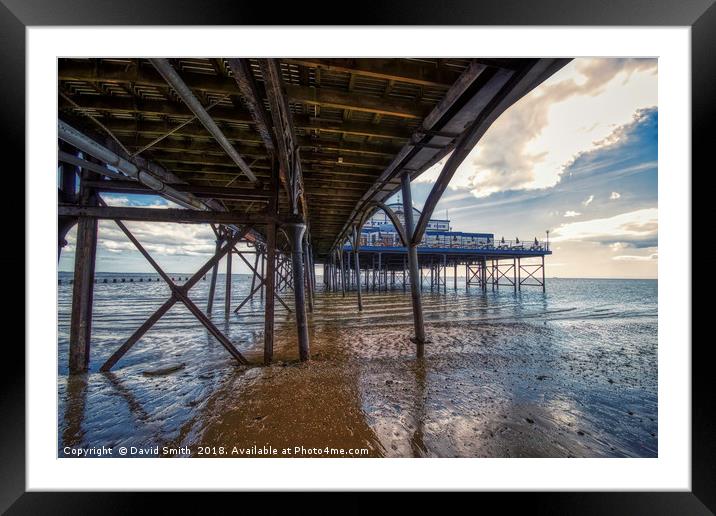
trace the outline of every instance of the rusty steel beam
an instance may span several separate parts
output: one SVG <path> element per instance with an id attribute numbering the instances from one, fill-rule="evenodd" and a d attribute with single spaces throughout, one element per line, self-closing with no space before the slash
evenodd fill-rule
<path id="1" fill-rule="evenodd" d="M 166 82 L 156 70 L 149 66 L 137 66 L 133 64 L 129 66 L 104 62 L 98 63 L 88 60 L 82 62 L 66 59 L 60 59 L 58 66 L 58 80 L 63 81 L 82 81 L 100 83 L 119 83 L 146 86 L 151 86 L 162 89 L 166 87 Z M 235 82 L 231 78 L 186 72 L 184 79 L 188 86 L 194 90 L 200 91 L 237 94 L 238 93 Z"/>
<path id="2" fill-rule="evenodd" d="M 153 159 L 170 164 L 178 163 L 183 164 L 215 165 L 221 167 L 229 167 L 228 174 L 233 170 L 235 175 L 236 164 L 224 156 L 208 155 L 205 153 L 198 154 L 183 151 L 179 152 L 174 152 L 154 151 L 153 149 L 152 154 Z M 260 159 L 265 160 L 265 156 L 262 155 Z M 265 164 L 263 168 L 269 166 Z"/>
<path id="3" fill-rule="evenodd" d="M 273 59 L 260 59 L 259 63 L 266 87 L 266 92 L 271 109 L 276 145 L 279 168 L 279 178 L 289 197 L 289 207 L 291 215 L 300 215 L 305 221 L 307 209 L 303 196 L 304 192 L 302 168 L 298 144 L 291 111 L 285 91 L 285 85 L 282 80 L 278 63 Z"/>
<path id="4" fill-rule="evenodd" d="M 193 153 L 200 155 L 209 154 L 219 156 L 225 156 L 224 151 L 213 140 L 205 141 L 185 140 L 187 139 L 176 140 L 166 139 L 160 144 L 153 145 L 151 148 L 152 153 L 168 153 L 166 154 L 179 153 L 180 155 Z M 237 150 L 241 155 L 254 160 L 266 160 L 271 158 L 263 148 L 255 145 L 240 145 L 236 145 Z M 134 139 L 137 143 L 141 139 Z M 128 147 L 139 147 L 139 143 L 138 145 Z"/>
<path id="5" fill-rule="evenodd" d="M 353 92 L 346 92 L 324 88 L 314 88 L 292 84 L 285 84 L 286 93 L 290 100 L 307 104 L 352 111 L 359 111 L 410 119 L 422 119 L 430 110 L 429 105 L 422 105 L 418 102 L 399 99 L 374 97 L 366 95 L 360 95 Z"/>
<path id="6" fill-rule="evenodd" d="M 167 59 L 152 58 L 150 60 L 155 67 L 168 83 L 187 105 L 192 112 L 212 135 L 249 180 L 254 183 L 259 183 L 259 181 L 251 170 L 249 166 L 237 152 L 218 126 L 213 118 L 209 114 L 193 93 L 191 89 L 184 81 Z"/>
<path id="7" fill-rule="evenodd" d="M 396 99 L 360 96 L 345 92 L 323 88 L 318 89 L 295 85 L 287 85 L 286 92 L 290 100 L 340 109 L 363 111 L 406 118 L 422 118 L 427 114 L 412 102 Z M 163 73 L 154 71 L 147 67 L 143 67 L 126 70 L 123 66 L 115 67 L 104 63 L 96 69 L 93 64 L 62 63 L 58 71 L 60 81 L 116 82 L 151 86 L 162 88 L 167 85 L 162 79 Z M 236 95 L 239 91 L 236 84 L 231 78 L 184 72 L 181 78 L 187 87 L 194 90 Z M 150 59 L 154 65 L 155 59 Z"/>
<path id="8" fill-rule="evenodd" d="M 112 219 L 194 224 L 199 223 L 211 223 L 245 225 L 258 225 L 277 221 L 273 217 L 265 214 L 246 214 L 229 212 L 196 211 L 180 209 L 164 209 L 129 207 L 97 207 L 69 205 L 59 204 L 58 209 L 59 216 L 87 217 L 99 219 Z"/>
<path id="9" fill-rule="evenodd" d="M 268 152 L 275 152 L 275 144 L 272 135 L 259 90 L 252 73 L 250 65 L 247 59 L 241 59 L 233 58 L 228 60 L 228 63 L 238 87 L 242 94 L 254 122 Z"/>
<path id="10" fill-rule="evenodd" d="M 137 141 L 142 142 L 141 135 L 144 135 L 143 145 L 149 142 L 155 137 L 165 134 L 173 128 L 174 123 L 168 122 L 135 119 L 131 120 L 114 118 L 103 120 L 104 125 L 115 134 L 125 134 L 135 136 L 140 136 Z M 259 134 L 250 130 L 227 126 L 222 129 L 227 138 L 232 141 L 249 143 L 261 145 L 263 144 Z M 198 139 L 206 141 L 213 141 L 213 137 L 195 120 L 171 135 L 175 138 L 185 137 Z"/>
<path id="11" fill-rule="evenodd" d="M 339 141 L 335 141 L 316 139 L 305 137 L 299 137 L 298 139 L 301 149 L 310 149 L 316 152 L 321 153 L 340 154 L 345 153 L 379 157 L 379 156 L 392 158 L 400 149 L 401 145 L 390 143 Z"/>
<path id="12" fill-rule="evenodd" d="M 154 167 L 144 160 L 135 159 L 131 161 L 116 153 L 87 136 L 61 120 L 58 120 L 58 137 L 78 149 L 114 167 L 131 178 L 138 181 L 175 202 L 183 206 L 200 210 L 210 209 L 205 203 L 200 201 L 189 194 L 180 193 L 152 172 L 161 167 Z"/>
<path id="13" fill-rule="evenodd" d="M 111 113 L 127 113 L 167 117 L 184 118 L 188 120 L 196 116 L 187 105 L 171 100 L 144 99 L 133 97 L 117 97 L 86 95 L 75 95 L 70 97 L 80 108 L 75 107 L 63 100 L 59 103 L 61 109 L 88 111 L 93 110 Z M 235 123 L 253 124 L 254 122 L 249 113 L 225 106 L 216 106 L 211 109 L 211 115 L 214 120 Z M 173 127 L 167 128 L 164 132 L 168 132 L 176 128 L 176 121 Z M 186 128 L 178 129 L 174 134 L 181 134 Z"/>
<path id="14" fill-rule="evenodd" d="M 459 72 L 434 65 L 401 59 L 339 58 L 330 59 L 291 58 L 282 60 L 283 62 L 311 68 L 329 71 L 360 75 L 372 78 L 446 89 L 459 77 Z"/>
<path id="15" fill-rule="evenodd" d="M 401 142 L 407 141 L 411 135 L 411 130 L 403 127 L 386 126 L 364 122 L 323 120 L 303 115 L 295 115 L 293 119 L 296 128 L 303 129 L 310 132 L 344 134 L 356 136 Z M 102 121 L 106 127 L 116 134 L 132 134 L 161 135 L 171 130 L 174 126 L 165 122 L 138 120 L 111 119 Z M 229 140 L 263 143 L 259 133 L 233 127 L 224 127 L 223 131 Z M 234 110 L 225 111 L 215 108 L 212 112 L 215 119 L 221 121 L 247 124 L 251 125 L 254 121 L 248 116 L 243 116 Z M 208 139 L 212 136 L 202 127 L 194 122 L 175 132 L 174 136 L 182 136 Z M 90 96 L 86 96 L 87 100 L 83 99 L 80 103 L 84 105 L 91 104 Z M 302 145 L 313 140 L 298 139 Z M 326 143 L 335 143 L 330 140 Z"/>
<path id="16" fill-rule="evenodd" d="M 268 190 L 253 188 L 225 187 L 219 187 L 190 184 L 185 185 L 175 185 L 176 191 L 190 193 L 200 198 L 233 199 L 241 200 L 244 199 L 267 199 L 272 195 Z M 157 194 L 155 191 L 139 183 L 123 180 L 115 180 L 105 181 L 87 181 L 87 186 L 94 188 L 98 191 L 124 193 L 151 194 Z"/>

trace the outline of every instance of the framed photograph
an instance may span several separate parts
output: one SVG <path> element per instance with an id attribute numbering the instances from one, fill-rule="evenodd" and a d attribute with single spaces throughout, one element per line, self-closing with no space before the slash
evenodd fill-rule
<path id="1" fill-rule="evenodd" d="M 4 0 L 0 8 L 4 135 L 24 197 L 25 235 L 26 347 L 8 364 L 3 393 L 3 509 L 12 514 L 86 511 L 107 490 L 119 512 L 133 510 L 124 491 L 435 491 L 526 492 L 520 500 L 539 512 L 709 514 L 714 510 L 713 378 L 703 345 L 692 345 L 692 169 L 704 162 L 713 112 L 715 8 L 712 1 L 579 3 L 543 2 L 457 3 L 448 9 L 413 1 L 366 9 L 341 23 L 297 15 L 296 6 L 242 6 L 227 2 L 176 7 L 170 2 L 105 4 L 68 0 L 48 4 Z"/>

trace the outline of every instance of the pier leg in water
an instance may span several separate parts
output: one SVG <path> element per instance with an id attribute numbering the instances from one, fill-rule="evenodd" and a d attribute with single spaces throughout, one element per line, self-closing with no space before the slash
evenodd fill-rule
<path id="1" fill-rule="evenodd" d="M 210 316 L 212 312 L 218 271 L 218 261 L 214 266 L 212 270 L 212 274 L 209 291 L 208 297 L 207 308 L 207 315 Z M 219 254 L 223 240 L 217 236 L 215 254 Z"/>
<path id="2" fill-rule="evenodd" d="M 363 309 L 361 292 L 360 275 L 359 247 L 360 243 L 360 229 L 356 224 L 353 228 L 353 248 L 356 284 L 358 306 L 359 312 Z"/>
<path id="3" fill-rule="evenodd" d="M 403 259 L 402 277 L 403 287 L 403 292 L 405 292 L 407 288 L 406 281 L 406 274 L 407 262 L 405 256 Z"/>
<path id="4" fill-rule="evenodd" d="M 252 279 L 250 292 L 254 292 L 255 282 L 255 281 L 257 277 L 258 268 L 259 254 L 259 250 L 258 246 L 255 246 L 255 254 L 254 267 L 252 271 Z"/>
<path id="5" fill-rule="evenodd" d="M 345 289 L 346 291 L 345 278 L 346 273 L 345 270 L 345 263 L 343 257 L 343 253 L 342 246 L 341 244 L 341 249 L 339 255 L 339 264 L 341 272 L 340 283 L 341 285 L 342 297 L 345 297 Z"/>
<path id="6" fill-rule="evenodd" d="M 265 278 L 265 262 L 266 258 L 264 253 L 262 251 L 261 256 L 261 270 L 260 268 L 262 278 Z M 264 290 L 265 286 L 262 282 L 260 289 L 260 298 L 262 302 L 264 299 Z"/>
<path id="7" fill-rule="evenodd" d="M 401 180 L 403 203 L 403 207 L 405 222 L 405 233 L 410 241 L 407 250 L 411 288 L 412 306 L 413 310 L 416 351 L 417 357 L 420 358 L 424 356 L 425 333 L 422 308 L 421 293 L 418 283 L 419 279 L 418 263 L 417 244 L 412 242 L 414 231 L 414 226 L 412 206 L 412 199 L 409 174 L 404 174 Z"/>
<path id="8" fill-rule="evenodd" d="M 305 300 L 304 275 L 303 252 L 303 247 L 302 243 L 305 230 L 305 224 L 296 222 L 286 225 L 287 233 L 291 241 L 293 286 L 295 303 L 296 319 L 298 338 L 299 356 L 301 361 L 306 361 L 310 359 L 309 341 Z"/>
<path id="9" fill-rule="evenodd" d="M 273 351 L 274 329 L 275 285 L 276 276 L 275 272 L 276 258 L 275 250 L 276 244 L 276 226 L 272 224 L 267 225 L 266 246 L 266 274 L 261 273 L 265 279 L 266 288 L 265 311 L 264 353 L 264 364 L 268 365 L 272 362 Z"/>
<path id="10" fill-rule="evenodd" d="M 311 260 L 309 246 L 307 241 L 304 237 L 303 245 L 304 255 L 305 279 L 304 277 L 305 283 L 307 296 L 308 306 L 308 310 L 311 314 L 313 311 L 313 298 L 312 277 L 310 268 Z"/>
<path id="11" fill-rule="evenodd" d="M 234 250 L 232 248 L 226 256 L 226 282 L 225 305 L 225 318 L 228 318 L 231 312 L 231 294 L 232 268 L 232 264 L 233 254 Z"/>
<path id="12" fill-rule="evenodd" d="M 369 278 L 368 269 L 366 269 L 365 278 L 365 288 L 367 292 L 369 288 Z"/>
<path id="13" fill-rule="evenodd" d="M 521 290 L 521 261 L 519 257 L 517 259 L 517 287 L 520 292 Z"/>
<path id="14" fill-rule="evenodd" d="M 316 288 L 315 267 L 313 249 L 312 245 L 309 242 L 308 246 L 309 256 L 309 266 L 311 282 L 312 298 Z"/>
<path id="15" fill-rule="evenodd" d="M 82 373 L 87 371 L 89 362 L 92 316 L 94 276 L 98 225 L 97 219 L 86 217 L 81 217 L 78 223 L 72 303 L 70 337 L 69 370 L 70 374 Z"/>
<path id="16" fill-rule="evenodd" d="M 379 292 L 381 290 L 382 282 L 382 253 L 378 253 L 378 279 L 377 286 Z M 374 291 L 375 289 L 375 284 L 374 286 Z"/>
<path id="17" fill-rule="evenodd" d="M 431 281 L 430 285 L 431 291 L 432 292 L 433 291 L 435 283 L 435 267 L 431 257 L 430 269 Z"/>
<path id="18" fill-rule="evenodd" d="M 443 276 L 443 292 L 446 293 L 447 289 L 447 255 L 443 255 L 443 272 L 442 270 Z"/>

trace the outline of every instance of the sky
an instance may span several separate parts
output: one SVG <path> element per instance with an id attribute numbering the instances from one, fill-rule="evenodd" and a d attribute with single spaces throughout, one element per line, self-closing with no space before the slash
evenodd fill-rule
<path id="1" fill-rule="evenodd" d="M 493 124 L 457 170 L 433 215 L 442 218 L 447 213 L 454 231 L 493 232 L 497 238 L 529 240 L 544 239 L 548 229 L 553 254 L 546 259 L 547 277 L 656 278 L 658 261 L 657 192 L 658 124 L 657 59 L 617 59 L 577 58 L 508 109 Z M 208 226 L 127 222 L 128 227 L 165 270 L 176 273 L 196 271 L 214 250 L 214 235 Z M 112 221 L 100 221 L 96 270 L 102 272 L 149 272 L 153 270 Z M 414 207 L 421 209 L 447 157 L 412 182 Z M 161 198 L 146 196 L 104 195 L 110 205 L 170 207 L 170 203 Z M 75 229 L 68 236 L 69 245 L 63 249 L 58 267 L 66 272 L 73 269 Z M 247 267 L 235 260 L 234 271 L 248 272 Z"/>

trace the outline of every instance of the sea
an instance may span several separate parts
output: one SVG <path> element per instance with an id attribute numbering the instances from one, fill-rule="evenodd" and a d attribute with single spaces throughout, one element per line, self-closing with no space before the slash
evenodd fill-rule
<path id="1" fill-rule="evenodd" d="M 424 359 L 416 359 L 409 289 L 397 286 L 384 291 L 363 290 L 363 311 L 358 310 L 356 292 L 326 292 L 318 275 L 313 312 L 308 314 L 311 361 L 299 363 L 291 291 L 283 292 L 276 304 L 274 362 L 263 367 L 263 301 L 258 294 L 233 313 L 251 290 L 251 275 L 232 276 L 231 314 L 225 314 L 225 276 L 219 273 L 211 320 L 250 362 L 240 366 L 195 317 L 179 302 L 106 374 L 99 367 L 171 295 L 168 286 L 153 273 L 96 273 L 89 373 L 68 376 L 69 328 L 72 289 L 70 273 L 58 273 L 57 385 L 58 457 L 70 457 L 79 449 L 137 450 L 127 456 L 146 457 L 140 450 L 156 450 L 155 456 L 224 457 L 265 456 L 267 450 L 293 450 L 291 457 L 658 457 L 658 281 L 652 280 L 547 278 L 547 288 L 524 287 L 518 292 L 506 285 L 484 292 L 458 278 L 456 289 L 451 277 L 440 291 L 424 284 L 422 293 L 427 337 Z M 205 311 L 211 274 L 190 289 L 190 298 Z M 170 274 L 180 286 L 191 273 Z"/>

